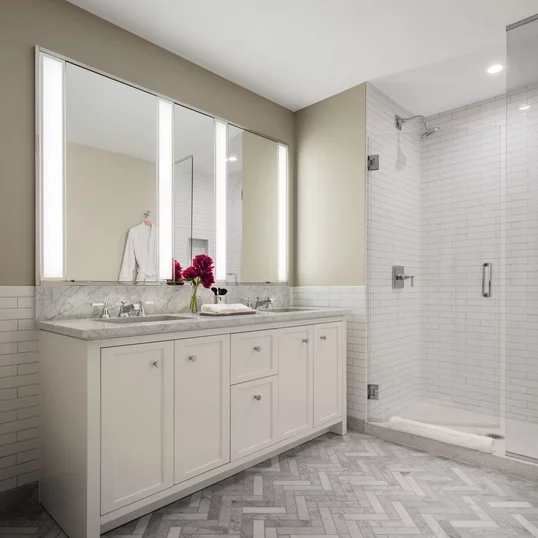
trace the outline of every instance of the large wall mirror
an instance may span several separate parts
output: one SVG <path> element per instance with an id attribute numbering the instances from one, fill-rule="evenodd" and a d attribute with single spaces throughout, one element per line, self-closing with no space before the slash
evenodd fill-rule
<path id="1" fill-rule="evenodd" d="M 232 283 L 287 282 L 288 216 L 288 158 L 286 146 L 191 109 L 38 48 L 37 120 L 38 228 L 37 283 L 111 283 L 164 284 L 173 277 L 174 260 L 185 269 L 196 254 L 207 254 L 215 260 L 217 281 Z"/>

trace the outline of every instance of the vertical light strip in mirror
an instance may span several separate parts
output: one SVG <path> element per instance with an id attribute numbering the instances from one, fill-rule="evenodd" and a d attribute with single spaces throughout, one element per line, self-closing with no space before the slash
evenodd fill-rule
<path id="1" fill-rule="evenodd" d="M 173 103 L 163 100 L 159 100 L 158 105 L 158 205 L 159 209 L 158 222 L 159 264 L 159 280 L 172 279 L 172 187 L 173 165 Z"/>
<path id="2" fill-rule="evenodd" d="M 222 281 L 226 280 L 227 270 L 227 124 L 216 120 L 215 125 L 215 204 L 216 244 L 215 252 L 216 256 L 215 264 L 217 281 Z"/>
<path id="3" fill-rule="evenodd" d="M 288 226 L 288 147 L 279 144 L 278 147 L 278 281 L 283 282 L 287 281 L 287 276 Z"/>
<path id="4" fill-rule="evenodd" d="M 42 201 L 42 278 L 51 279 L 60 279 L 64 277 L 64 62 L 45 55 L 41 55 L 41 114 L 40 143 L 41 147 Z"/>

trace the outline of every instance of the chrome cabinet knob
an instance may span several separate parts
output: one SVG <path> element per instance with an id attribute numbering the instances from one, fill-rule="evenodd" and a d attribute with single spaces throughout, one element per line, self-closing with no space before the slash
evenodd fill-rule
<path id="1" fill-rule="evenodd" d="M 255 395 L 254 398 L 255 400 L 260 401 L 261 399 L 261 395 Z"/>
<path id="2" fill-rule="evenodd" d="M 154 367 L 156 368 L 160 368 L 160 361 L 154 361 L 153 364 Z"/>
<path id="3" fill-rule="evenodd" d="M 305 338 L 301 341 L 304 343 L 308 344 L 309 342 L 309 338 Z"/>
<path id="4" fill-rule="evenodd" d="M 323 340 L 327 340 L 327 336 L 326 335 L 322 335 L 321 337 L 320 335 L 320 339 Z"/>
<path id="5" fill-rule="evenodd" d="M 193 356 L 189 356 L 189 360 L 192 362 L 196 362 L 197 360 L 197 356 L 195 355 L 191 355 Z"/>
<path id="6" fill-rule="evenodd" d="M 259 352 L 261 351 L 261 346 L 255 346 L 254 349 L 254 351 Z"/>

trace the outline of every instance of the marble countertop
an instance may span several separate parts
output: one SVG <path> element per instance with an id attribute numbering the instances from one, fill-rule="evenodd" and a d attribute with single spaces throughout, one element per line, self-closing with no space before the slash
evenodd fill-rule
<path id="1" fill-rule="evenodd" d="M 84 340 L 95 340 L 156 334 L 206 330 L 224 328 L 236 328 L 247 327 L 265 324 L 316 320 L 325 318 L 342 317 L 349 314 L 349 310 L 341 308 L 298 308 L 294 312 L 284 312 L 260 311 L 252 315 L 241 315 L 221 317 L 211 317 L 188 313 L 169 313 L 161 315 L 174 315 L 182 318 L 175 320 L 120 324 L 110 323 L 105 320 L 95 319 L 69 319 L 53 321 L 36 321 L 36 327 L 41 330 L 51 332 Z M 153 316 L 146 316 L 146 320 Z"/>

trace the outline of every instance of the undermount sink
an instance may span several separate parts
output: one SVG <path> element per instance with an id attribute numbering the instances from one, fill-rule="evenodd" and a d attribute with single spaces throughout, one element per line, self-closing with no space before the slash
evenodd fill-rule
<path id="1" fill-rule="evenodd" d="M 104 319 L 99 319 L 98 321 L 114 324 L 121 324 L 144 323 L 151 323 L 167 321 L 172 321 L 191 320 L 192 318 L 188 317 L 172 315 L 156 315 L 152 316 L 141 316 L 120 318 Z"/>
<path id="2" fill-rule="evenodd" d="M 279 307 L 277 308 L 268 309 L 267 312 L 269 313 L 273 312 L 276 313 L 300 312 L 302 312 L 310 311 L 314 310 L 309 308 L 295 307 Z"/>

